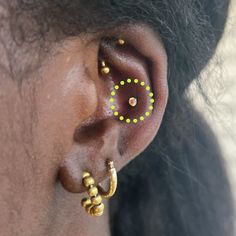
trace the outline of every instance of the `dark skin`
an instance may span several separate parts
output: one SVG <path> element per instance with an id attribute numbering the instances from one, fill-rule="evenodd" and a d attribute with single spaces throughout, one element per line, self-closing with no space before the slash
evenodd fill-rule
<path id="1" fill-rule="evenodd" d="M 102 182 L 108 177 L 105 164 L 107 159 L 113 159 L 117 172 L 145 149 L 157 133 L 161 123 L 168 97 L 167 74 L 167 56 L 160 40 L 148 26 L 129 26 L 99 35 L 88 35 L 67 39 L 62 42 L 53 44 L 50 51 L 45 55 L 40 66 L 28 75 L 22 82 L 21 88 L 8 72 L 8 63 L 7 58 L 1 57 L 0 82 L 0 107 L 1 133 L 0 148 L 1 152 L 0 179 L 1 192 L 0 197 L 0 221 L 1 235 L 8 236 L 16 235 L 33 236 L 43 235 L 70 236 L 110 235 L 109 227 L 108 202 L 105 201 L 105 212 L 103 216 L 96 218 L 89 216 L 80 205 L 80 201 L 87 194 L 82 186 L 82 174 L 84 170 L 89 170 L 97 182 Z M 129 77 L 137 78 L 151 86 L 154 93 L 155 101 L 152 115 L 141 123 L 135 124 L 128 124 L 115 119 L 110 109 L 109 99 L 112 86 L 119 81 Z M 148 105 L 144 91 L 130 86 L 118 98 L 118 106 L 122 105 L 122 100 L 126 99 L 127 94 L 138 94 L 142 100 L 140 103 L 138 113 L 143 113 Z M 111 67 L 111 73 L 108 77 L 101 74 L 98 53 L 102 49 L 102 54 Z M 124 38 L 126 43 L 123 47 L 112 43 L 104 45 L 100 43 L 103 37 Z M 0 47 L 2 56 L 6 52 L 6 48 Z M 127 109 L 126 113 L 133 113 Z"/>

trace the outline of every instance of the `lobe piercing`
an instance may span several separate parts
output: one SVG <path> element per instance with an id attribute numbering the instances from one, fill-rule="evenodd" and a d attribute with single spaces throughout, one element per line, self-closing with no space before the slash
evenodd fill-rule
<path id="1" fill-rule="evenodd" d="M 87 189 L 88 197 L 82 199 L 81 204 L 86 211 L 86 212 L 92 216 L 102 216 L 104 211 L 104 207 L 105 207 L 102 201 L 104 197 L 105 198 L 109 199 L 110 198 L 115 194 L 117 187 L 117 174 L 113 161 L 108 161 L 107 164 L 107 168 L 109 175 L 109 189 L 106 191 L 98 184 L 95 183 L 95 180 L 88 171 L 84 172 L 82 182 L 84 187 Z"/>
<path id="2" fill-rule="evenodd" d="M 102 65 L 101 72 L 103 75 L 108 75 L 110 72 L 110 68 L 106 65 L 105 61 L 101 61 L 101 67 Z"/>

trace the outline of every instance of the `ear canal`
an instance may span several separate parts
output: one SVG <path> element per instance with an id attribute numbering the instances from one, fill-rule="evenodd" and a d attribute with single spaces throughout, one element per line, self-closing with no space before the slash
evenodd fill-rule
<path id="1" fill-rule="evenodd" d="M 110 68 L 107 66 L 105 61 L 103 61 L 105 60 L 101 61 L 101 70 L 100 70 L 103 75 L 108 75 L 110 72 Z"/>

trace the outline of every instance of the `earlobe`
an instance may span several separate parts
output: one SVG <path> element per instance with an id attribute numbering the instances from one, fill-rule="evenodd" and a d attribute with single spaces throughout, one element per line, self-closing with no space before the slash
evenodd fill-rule
<path id="1" fill-rule="evenodd" d="M 155 136 L 161 123 L 168 97 L 167 76 L 167 59 L 165 51 L 158 37 L 146 26 L 130 26 L 125 29 L 117 30 L 109 35 L 101 42 L 98 57 L 98 78 L 96 82 L 96 90 L 98 101 L 97 109 L 91 116 L 77 127 L 74 134 L 74 138 L 73 151 L 66 156 L 61 167 L 59 174 L 60 179 L 65 189 L 72 192 L 83 192 L 82 179 L 82 172 L 89 169 L 98 182 L 102 181 L 106 176 L 106 170 L 105 163 L 107 159 L 113 160 L 118 170 L 128 163 L 132 159 L 145 149 Z"/>

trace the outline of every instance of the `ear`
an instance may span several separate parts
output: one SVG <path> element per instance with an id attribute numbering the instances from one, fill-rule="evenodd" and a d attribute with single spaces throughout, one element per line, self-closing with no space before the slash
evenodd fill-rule
<path id="1" fill-rule="evenodd" d="M 58 98 L 61 108 L 67 107 L 66 113 L 67 118 L 61 127 L 61 133 L 66 133 L 66 137 L 71 141 L 66 146 L 59 174 L 60 180 L 65 189 L 72 192 L 80 192 L 84 191 L 82 184 L 82 175 L 83 171 L 90 171 L 94 177 L 99 182 L 106 178 L 106 168 L 105 164 L 107 159 L 113 160 L 115 164 L 116 169 L 119 170 L 145 149 L 155 136 L 160 126 L 165 109 L 168 97 L 167 74 L 167 57 L 163 46 L 157 35 L 150 28 L 143 26 L 127 26 L 104 35 L 88 47 L 80 56 L 81 63 L 73 73 L 74 66 L 69 66 L 72 61 L 67 62 L 68 68 L 64 68 L 71 71 L 71 75 L 78 73 L 75 71 L 79 68 L 85 72 L 78 74 L 77 82 L 72 86 L 70 80 L 63 82 L 64 89 L 67 94 L 65 100 L 65 97 Z M 71 101 L 77 101 L 78 107 L 69 108 L 72 104 Z M 129 104 L 129 99 L 133 97 L 137 102 L 136 106 L 132 106 L 132 98 Z M 121 37 L 124 41 L 116 41 Z"/>

